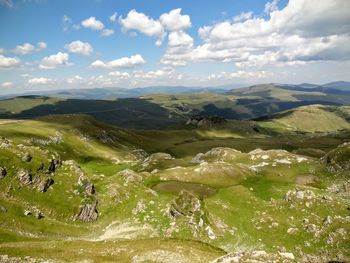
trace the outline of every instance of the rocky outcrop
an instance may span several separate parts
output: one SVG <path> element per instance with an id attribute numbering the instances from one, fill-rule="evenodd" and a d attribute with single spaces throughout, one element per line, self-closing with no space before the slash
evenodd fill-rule
<path id="1" fill-rule="evenodd" d="M 135 183 L 142 182 L 143 179 L 141 175 L 140 175 L 134 171 L 129 169 L 126 169 L 119 172 L 118 171 L 118 175 L 122 177 L 127 184 L 130 183 Z"/>
<path id="2" fill-rule="evenodd" d="M 46 192 L 49 188 L 50 186 L 54 184 L 54 180 L 51 178 L 46 178 L 42 180 L 41 181 L 38 185 L 37 190 L 40 192 Z"/>
<path id="3" fill-rule="evenodd" d="M 148 156 L 149 158 L 149 154 L 145 151 L 142 149 L 136 149 L 131 152 L 131 153 L 136 159 L 140 161 L 144 161 Z"/>
<path id="4" fill-rule="evenodd" d="M 2 179 L 7 175 L 7 171 L 4 167 L 0 167 L 0 179 Z"/>
<path id="5" fill-rule="evenodd" d="M 95 193 L 95 188 L 93 184 L 91 182 L 88 177 L 87 177 L 83 174 L 82 173 L 79 177 L 77 184 L 79 188 L 80 187 L 84 190 L 86 194 L 90 195 L 94 195 Z"/>
<path id="6" fill-rule="evenodd" d="M 197 212 L 201 212 L 201 202 L 196 196 L 191 193 L 187 191 L 182 190 L 177 198 L 173 200 L 170 206 L 169 212 L 172 217 L 183 216 L 191 216 Z"/>
<path id="7" fill-rule="evenodd" d="M 350 143 L 345 143 L 327 153 L 324 157 L 321 158 L 321 161 L 326 165 L 327 169 L 331 172 L 335 172 L 346 171 L 346 172 L 350 171 Z"/>
<path id="8" fill-rule="evenodd" d="M 186 124 L 189 125 L 191 125 L 199 127 L 212 127 L 218 125 L 227 123 L 227 120 L 222 117 L 216 116 L 205 116 L 195 115 L 197 116 L 192 116 L 191 118 L 187 120 Z"/>
<path id="9" fill-rule="evenodd" d="M 10 145 L 10 141 L 4 137 L 0 137 L 0 149 L 7 149 Z"/>
<path id="10" fill-rule="evenodd" d="M 93 203 L 84 205 L 76 216 L 75 219 L 83 222 L 92 222 L 97 220 L 99 213 L 98 215 L 97 206 L 98 201 L 94 201 Z"/>
<path id="11" fill-rule="evenodd" d="M 268 253 L 262 250 L 258 251 L 254 251 L 238 252 L 230 253 L 219 258 L 218 258 L 210 263 L 219 263 L 250 262 L 279 262 L 288 263 L 295 262 L 295 257 L 293 253 L 288 252 Z"/>
<path id="12" fill-rule="evenodd" d="M 21 184 L 24 185 L 30 185 L 32 182 L 32 178 L 31 174 L 27 171 L 23 170 L 20 170 L 18 173 L 18 178 Z"/>
<path id="13" fill-rule="evenodd" d="M 144 168 L 148 168 L 158 164 L 158 163 L 163 161 L 172 160 L 173 158 L 170 154 L 164 153 L 155 153 L 153 154 L 152 154 L 143 161 L 142 166 Z"/>
<path id="14" fill-rule="evenodd" d="M 225 147 L 218 147 L 212 149 L 204 154 L 202 153 L 197 154 L 191 161 L 191 163 L 201 163 L 206 161 L 207 162 L 211 161 L 212 162 L 230 162 L 235 160 L 239 157 L 243 155 L 240 151 L 231 148 Z"/>

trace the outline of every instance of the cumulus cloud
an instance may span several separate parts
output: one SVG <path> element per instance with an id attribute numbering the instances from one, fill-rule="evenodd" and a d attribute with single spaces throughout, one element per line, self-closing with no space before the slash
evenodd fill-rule
<path id="1" fill-rule="evenodd" d="M 14 83 L 12 82 L 3 82 L 1 85 L 1 87 L 6 88 L 10 88 L 14 87 Z"/>
<path id="2" fill-rule="evenodd" d="M 187 28 L 191 27 L 191 21 L 189 16 L 187 15 L 181 15 L 181 8 L 177 8 L 179 9 L 174 9 L 169 12 L 170 13 L 165 13 L 161 15 L 159 20 L 164 27 L 170 31 L 174 31 L 183 30 Z"/>
<path id="3" fill-rule="evenodd" d="M 21 60 L 19 58 L 15 57 L 6 57 L 2 55 L 0 55 L 0 69 L 11 69 L 20 66 L 21 62 Z"/>
<path id="4" fill-rule="evenodd" d="M 170 44 L 161 62 L 168 65 L 185 65 L 190 62 L 203 61 L 235 62 L 237 66 L 262 66 L 266 64 L 292 64 L 311 61 L 328 60 L 345 60 L 350 59 L 350 35 L 350 17 L 348 13 L 350 9 L 350 1 L 342 0 L 326 0 L 322 1 L 312 0 L 290 0 L 285 8 L 277 11 L 277 1 L 272 1 L 266 9 L 271 13 L 268 18 L 256 17 L 242 20 L 237 18 L 230 21 L 224 21 L 208 26 L 201 27 L 198 32 L 204 44 L 197 46 L 175 49 Z"/>
<path id="5" fill-rule="evenodd" d="M 145 61 L 141 55 L 137 54 L 129 57 L 124 57 L 114 60 L 106 62 L 99 60 L 94 61 L 90 66 L 92 68 L 129 68 L 137 66 L 145 63 Z"/>
<path id="6" fill-rule="evenodd" d="M 113 13 L 109 18 L 110 22 L 115 23 L 117 20 L 117 12 Z"/>
<path id="7" fill-rule="evenodd" d="M 264 13 L 268 15 L 273 12 L 277 10 L 278 10 L 278 1 L 280 0 L 273 0 L 272 2 L 268 2 L 265 4 Z"/>
<path id="8" fill-rule="evenodd" d="M 193 44 L 193 38 L 186 33 L 182 31 L 173 31 L 175 32 L 171 32 L 168 36 L 168 45 L 171 46 L 192 46 Z"/>
<path id="9" fill-rule="evenodd" d="M 101 33 L 101 36 L 107 37 L 113 35 L 114 34 L 114 30 L 112 29 L 103 29 Z"/>
<path id="10" fill-rule="evenodd" d="M 77 84 L 82 83 L 84 82 L 84 78 L 80 77 L 82 76 L 76 75 L 75 76 L 67 79 L 66 82 L 69 84 Z"/>
<path id="11" fill-rule="evenodd" d="M 44 42 L 38 42 L 37 46 L 36 47 L 33 45 L 29 43 L 25 43 L 21 45 L 17 45 L 16 48 L 13 49 L 12 52 L 23 55 L 26 55 L 31 54 L 35 52 L 40 51 L 47 48 L 47 44 Z"/>
<path id="12" fill-rule="evenodd" d="M 235 22 L 239 22 L 247 20 L 251 18 L 252 18 L 253 14 L 253 12 L 251 11 L 247 12 L 243 12 L 239 15 L 234 17 L 233 20 Z"/>
<path id="13" fill-rule="evenodd" d="M 88 28 L 94 30 L 102 30 L 104 28 L 104 24 L 100 21 L 98 20 L 94 17 L 89 17 L 91 18 L 86 19 L 81 22 L 81 25 L 86 28 Z"/>
<path id="14" fill-rule="evenodd" d="M 160 22 L 151 18 L 147 16 L 143 13 L 140 13 L 133 9 L 129 12 L 125 18 L 120 17 L 119 21 L 124 31 L 133 30 L 135 30 L 149 36 L 159 37 L 159 38 L 163 36 L 164 32 L 164 29 Z"/>
<path id="15" fill-rule="evenodd" d="M 28 80 L 28 83 L 33 85 L 52 84 L 56 81 L 50 78 L 40 77 L 37 78 L 33 78 Z"/>
<path id="16" fill-rule="evenodd" d="M 93 49 L 91 45 L 87 42 L 83 42 L 79 40 L 77 40 L 65 45 L 64 47 L 69 51 L 69 52 L 83 55 L 88 56 L 90 56 L 93 51 Z"/>
<path id="17" fill-rule="evenodd" d="M 46 57 L 44 57 L 41 61 L 39 65 L 39 68 L 44 69 L 54 69 L 60 66 L 65 66 L 69 65 L 69 54 L 61 52 L 58 52 L 57 54 Z"/>

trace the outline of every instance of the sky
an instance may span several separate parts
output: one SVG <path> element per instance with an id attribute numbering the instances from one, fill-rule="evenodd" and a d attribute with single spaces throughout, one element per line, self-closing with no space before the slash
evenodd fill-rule
<path id="1" fill-rule="evenodd" d="M 280 83 L 294 84 L 307 82 L 319 84 L 339 80 L 350 81 L 350 0 L 247 0 L 243 1 L 233 0 L 176 0 L 29 0 L 0 0 L 0 94 L 32 91 L 82 88 L 168 86 L 219 86 L 235 84 Z"/>

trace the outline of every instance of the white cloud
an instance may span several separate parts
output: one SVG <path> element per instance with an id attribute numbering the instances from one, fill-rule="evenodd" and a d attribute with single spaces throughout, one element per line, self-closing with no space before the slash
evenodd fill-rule
<path id="1" fill-rule="evenodd" d="M 117 12 L 113 13 L 109 18 L 110 22 L 115 23 L 117 19 Z"/>
<path id="2" fill-rule="evenodd" d="M 12 82 L 3 82 L 1 85 L 1 87 L 6 88 L 10 88 L 14 87 L 14 83 Z"/>
<path id="3" fill-rule="evenodd" d="M 15 57 L 6 57 L 2 55 L 0 55 L 0 69 L 9 69 L 14 68 L 20 66 L 21 62 L 21 60 L 19 58 Z"/>
<path id="4" fill-rule="evenodd" d="M 265 4 L 264 13 L 268 15 L 273 12 L 277 10 L 278 10 L 278 1 L 280 0 L 273 0 L 272 2 L 268 2 Z"/>
<path id="5" fill-rule="evenodd" d="M 22 54 L 22 55 L 26 55 L 31 54 L 37 51 L 40 51 L 46 48 L 47 48 L 47 44 L 44 42 L 38 42 L 37 47 L 29 43 L 25 43 L 22 45 L 17 45 L 15 49 L 11 50 L 15 53 Z"/>
<path id="6" fill-rule="evenodd" d="M 5 49 L 4 48 L 0 48 L 0 54 L 1 54 L 5 53 Z"/>
<path id="7" fill-rule="evenodd" d="M 13 51 L 14 53 L 18 53 L 24 55 L 30 54 L 34 52 L 35 50 L 35 46 L 31 45 L 33 44 L 27 43 L 22 44 L 24 45 L 17 45 L 15 49 Z"/>
<path id="8" fill-rule="evenodd" d="M 233 20 L 235 22 L 239 22 L 247 20 L 251 18 L 252 18 L 253 12 L 251 11 L 247 12 L 243 12 L 239 15 L 234 17 Z"/>
<path id="9" fill-rule="evenodd" d="M 91 18 L 86 19 L 81 22 L 81 25 L 86 28 L 88 28 L 94 30 L 102 30 L 104 28 L 104 24 L 100 21 L 98 20 L 94 17 L 89 17 Z"/>
<path id="10" fill-rule="evenodd" d="M 118 77 L 126 78 L 130 78 L 130 74 L 126 72 L 114 71 L 113 72 L 109 72 L 108 74 L 109 76 Z"/>
<path id="11" fill-rule="evenodd" d="M 101 33 L 101 36 L 107 37 L 113 35 L 114 34 L 114 30 L 112 29 L 103 29 Z"/>
<path id="12" fill-rule="evenodd" d="M 193 44 L 193 38 L 186 33 L 182 31 L 173 31 L 175 32 L 171 32 L 168 36 L 168 45 L 171 46 L 192 46 Z"/>
<path id="13" fill-rule="evenodd" d="M 0 4 L 4 5 L 11 9 L 12 8 L 14 7 L 14 4 L 12 0 L 0 0 Z"/>
<path id="14" fill-rule="evenodd" d="M 69 54 L 61 52 L 58 52 L 57 54 L 46 57 L 44 57 L 41 61 L 39 65 L 39 68 L 44 69 L 54 69 L 60 66 L 65 66 L 69 65 Z"/>
<path id="15" fill-rule="evenodd" d="M 75 76 L 67 79 L 66 82 L 69 84 L 77 84 L 82 83 L 84 82 L 84 78 L 80 77 L 82 76 L 76 75 Z"/>
<path id="16" fill-rule="evenodd" d="M 160 62 L 169 65 L 185 65 L 190 62 L 205 61 L 234 62 L 238 66 L 262 66 L 266 64 L 282 64 L 291 65 L 295 63 L 324 60 L 350 60 L 350 54 L 350 17 L 348 11 L 350 7 L 350 1 L 340 0 L 325 0 L 321 1 L 313 0 L 290 0 L 285 8 L 277 10 L 275 6 L 276 0 L 267 6 L 271 13 L 268 18 L 250 18 L 239 22 L 243 16 L 247 17 L 251 15 L 244 15 L 231 21 L 223 21 L 210 26 L 201 27 L 198 32 L 204 44 L 194 47 L 189 46 L 175 49 L 170 44 Z"/>
<path id="17" fill-rule="evenodd" d="M 100 60 L 98 60 L 94 61 L 90 66 L 92 68 L 129 68 L 137 66 L 145 63 L 145 61 L 141 55 L 137 54 L 129 57 L 124 57 L 114 60 L 108 62 L 104 62 Z"/>
<path id="18" fill-rule="evenodd" d="M 70 26 L 71 26 L 72 22 L 72 19 L 66 15 L 64 15 L 62 19 L 63 29 L 63 31 L 68 31 Z"/>
<path id="19" fill-rule="evenodd" d="M 181 15 L 181 8 L 177 8 L 179 9 L 174 9 L 169 12 L 170 13 L 165 13 L 160 16 L 160 21 L 163 26 L 167 29 L 171 31 L 174 31 L 183 30 L 187 28 L 191 27 L 191 21 L 189 16 L 187 15 Z"/>
<path id="20" fill-rule="evenodd" d="M 93 51 L 93 49 L 91 45 L 87 42 L 83 42 L 79 40 L 75 41 L 74 41 L 69 44 L 67 44 L 64 46 L 69 52 L 73 53 L 82 54 L 80 55 L 90 56 Z"/>
<path id="21" fill-rule="evenodd" d="M 135 10 L 131 10 L 127 15 L 125 18 L 120 17 L 119 21 L 124 31 L 132 30 L 136 30 L 140 32 L 149 36 L 162 37 L 164 33 L 164 31 L 163 27 L 160 22 L 149 17 L 142 13 L 140 13 Z"/>
<path id="22" fill-rule="evenodd" d="M 38 42 L 37 46 L 38 48 L 38 49 L 42 50 L 47 48 L 47 44 L 44 42 Z"/>
<path id="23" fill-rule="evenodd" d="M 28 80 L 28 83 L 31 84 L 35 85 L 46 84 L 52 84 L 56 81 L 50 78 L 38 77 L 40 78 L 33 78 Z"/>

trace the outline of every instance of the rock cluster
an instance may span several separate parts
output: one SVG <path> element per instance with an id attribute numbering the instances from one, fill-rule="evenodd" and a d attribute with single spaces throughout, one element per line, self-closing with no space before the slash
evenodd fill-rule
<path id="1" fill-rule="evenodd" d="M 97 220 L 98 216 L 97 206 L 98 202 L 95 200 L 93 203 L 84 205 L 76 216 L 75 219 L 83 222 L 92 222 Z"/>
<path id="2" fill-rule="evenodd" d="M 7 174 L 7 169 L 6 171 L 5 167 L 0 167 L 0 179 L 4 178 Z"/>
<path id="3" fill-rule="evenodd" d="M 296 262 L 294 254 L 289 252 L 267 253 L 266 251 L 260 250 L 259 251 L 239 252 L 231 253 L 216 259 L 210 263 L 237 263 L 250 262 L 261 263 L 265 262 L 274 263 L 289 263 Z"/>
<path id="4" fill-rule="evenodd" d="M 207 116 L 195 115 L 197 116 L 192 116 L 191 118 L 187 120 L 186 124 L 189 125 L 191 125 L 199 127 L 212 127 L 218 125 L 227 123 L 227 121 L 225 118 L 218 116 Z"/>

